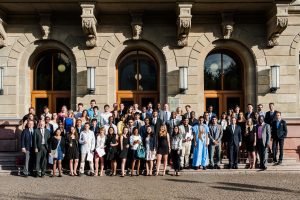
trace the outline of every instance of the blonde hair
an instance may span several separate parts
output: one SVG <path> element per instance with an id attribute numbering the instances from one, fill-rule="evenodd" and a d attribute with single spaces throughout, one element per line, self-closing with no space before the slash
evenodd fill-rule
<path id="1" fill-rule="evenodd" d="M 165 125 L 162 125 L 160 128 L 159 135 L 160 137 L 164 137 L 167 136 L 167 130 Z"/>
<path id="2" fill-rule="evenodd" d="M 246 123 L 246 134 L 250 134 L 248 133 L 253 130 L 254 127 L 252 118 L 249 118 Z M 249 121 L 251 123 L 252 124 L 248 125 Z"/>

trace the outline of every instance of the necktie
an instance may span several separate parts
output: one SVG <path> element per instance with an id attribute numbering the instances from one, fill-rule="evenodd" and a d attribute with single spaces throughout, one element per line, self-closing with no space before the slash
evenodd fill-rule
<path id="1" fill-rule="evenodd" d="M 232 126 L 233 134 L 234 134 L 235 129 L 235 125 Z"/>
<path id="2" fill-rule="evenodd" d="M 175 125 L 175 119 L 173 119 L 173 128 Z"/>

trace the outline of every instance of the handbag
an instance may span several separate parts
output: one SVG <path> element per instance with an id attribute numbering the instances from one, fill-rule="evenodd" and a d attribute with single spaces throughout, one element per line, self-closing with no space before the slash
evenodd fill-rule
<path id="1" fill-rule="evenodd" d="M 53 158 L 57 158 L 58 157 L 58 153 L 57 149 L 60 144 L 61 140 L 60 139 L 57 145 L 57 148 L 55 150 L 51 150 L 51 157 Z"/>
<path id="2" fill-rule="evenodd" d="M 146 155 L 145 150 L 145 149 L 142 144 L 140 144 L 137 149 L 135 153 L 135 157 L 139 159 L 145 159 L 145 153 Z"/>

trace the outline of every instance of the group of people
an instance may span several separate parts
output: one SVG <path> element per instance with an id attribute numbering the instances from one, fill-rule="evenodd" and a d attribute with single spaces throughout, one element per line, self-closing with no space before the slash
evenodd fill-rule
<path id="1" fill-rule="evenodd" d="M 88 174 L 92 176 L 103 176 L 107 171 L 110 176 L 117 176 L 117 167 L 121 168 L 120 176 L 124 177 L 127 173 L 131 176 L 143 174 L 147 176 L 158 175 L 165 175 L 168 163 L 173 167 L 175 176 L 180 175 L 180 170 L 184 168 L 204 169 L 220 169 L 222 149 L 226 149 L 226 155 L 229 159 L 228 169 L 237 169 L 240 147 L 244 145 L 248 155 L 250 169 L 256 167 L 256 155 L 259 154 L 259 168 L 267 170 L 267 161 L 270 148 L 270 142 L 272 138 L 272 145 L 273 163 L 282 164 L 284 139 L 287 135 L 286 123 L 281 117 L 281 113 L 275 110 L 273 102 L 269 104 L 270 111 L 263 113 L 261 103 L 257 107 L 256 113 L 252 104 L 248 104 L 246 113 L 241 112 L 239 106 L 222 113 L 220 120 L 215 113 L 213 106 L 209 106 L 207 112 L 197 118 L 195 113 L 189 105 L 185 105 L 185 114 L 179 106 L 174 112 L 169 111 L 169 105 L 165 103 L 163 107 L 158 103 L 155 108 L 151 102 L 140 110 L 138 103 L 126 108 L 122 102 L 119 106 L 116 102 L 111 110 L 109 105 L 104 105 L 104 111 L 100 112 L 95 100 L 91 100 L 89 109 L 84 109 L 83 103 L 79 103 L 76 113 L 63 106 L 60 113 L 50 113 L 49 108 L 45 106 L 44 111 L 40 116 L 35 115 L 35 109 L 31 107 L 23 119 L 23 131 L 21 137 L 21 146 L 25 159 L 23 173 L 26 177 L 30 174 L 44 178 L 48 166 L 52 165 L 52 177 L 56 176 L 56 171 L 58 167 L 58 177 L 62 177 L 63 169 L 68 170 L 70 176 L 82 175 L 87 168 L 84 164 L 89 163 Z M 278 143 L 280 150 L 279 160 L 277 160 L 277 153 Z"/>

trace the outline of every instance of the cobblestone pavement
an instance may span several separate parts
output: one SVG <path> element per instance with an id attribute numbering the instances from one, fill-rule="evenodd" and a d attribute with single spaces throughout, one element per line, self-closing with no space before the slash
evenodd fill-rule
<path id="1" fill-rule="evenodd" d="M 127 177 L 123 178 L 117 177 L 90 177 L 86 176 L 80 177 L 73 177 L 65 176 L 61 178 L 57 177 L 53 178 L 48 177 L 42 178 L 38 178 L 30 177 L 26 178 L 15 176 L 0 176 L 0 199 L 73 199 L 77 200 L 86 199 L 185 199 L 189 200 L 198 199 L 272 199 L 286 199 L 290 200 L 295 199 L 300 199 L 300 173 L 277 173 L 263 172 L 261 173 L 203 173 L 185 174 L 178 177 L 167 175 L 163 177 L 146 177 L 142 176 L 136 177 Z"/>

